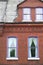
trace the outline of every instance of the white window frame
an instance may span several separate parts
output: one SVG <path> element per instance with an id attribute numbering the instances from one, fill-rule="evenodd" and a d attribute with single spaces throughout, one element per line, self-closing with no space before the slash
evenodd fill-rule
<path id="1" fill-rule="evenodd" d="M 25 22 L 28 21 L 26 22 L 31 22 L 32 21 L 31 18 L 31 9 L 29 8 L 23 8 L 23 20 L 21 21 Z"/>
<path id="2" fill-rule="evenodd" d="M 18 60 L 18 52 L 17 51 L 18 51 L 18 44 L 17 44 L 18 39 L 16 37 L 13 37 L 11 36 L 11 37 L 8 37 L 8 40 L 7 40 L 7 57 L 6 57 L 6 60 Z M 15 53 L 17 53 L 15 54 L 15 57 L 10 57 L 10 51 L 11 51 L 11 48 L 13 50 L 13 48 L 15 49 Z M 12 44 L 13 43 L 13 45 Z M 15 44 L 14 44 L 15 43 Z M 15 46 L 14 45 L 15 45 Z M 14 46 L 14 47 L 13 46 Z M 10 51 L 9 50 L 10 50 Z"/>
<path id="3" fill-rule="evenodd" d="M 37 37 L 30 37 L 28 38 L 28 60 L 40 60 L 40 58 L 39 58 L 39 50 L 38 50 L 38 38 Z M 30 51 L 30 48 L 29 49 L 30 46 L 33 38 L 35 40 L 34 42 L 37 47 L 36 48 L 37 50 L 35 51 L 36 53 L 35 55 L 36 55 L 35 57 L 31 57 L 31 51 Z M 35 39 L 37 39 L 35 40 Z M 37 42 L 36 41 L 37 40 Z"/>
<path id="4" fill-rule="evenodd" d="M 34 21 L 39 22 L 43 22 L 43 8 L 37 8 L 35 9 L 36 15 L 36 20 Z M 38 20 L 38 18 L 39 18 L 39 19 Z"/>

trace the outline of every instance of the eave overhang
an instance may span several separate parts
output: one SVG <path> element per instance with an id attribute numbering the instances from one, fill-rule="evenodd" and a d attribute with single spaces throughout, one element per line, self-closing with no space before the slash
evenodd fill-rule
<path id="1" fill-rule="evenodd" d="M 11 22 L 13 23 L 7 22 L 3 22 L 1 23 L 0 21 L 0 25 L 9 26 L 43 26 L 43 22 Z"/>
<path id="2" fill-rule="evenodd" d="M 4 33 L 43 33 L 43 22 L 20 22 L 10 23 L 6 22 L 5 24 L 5 22 L 1 23 L 0 21 L 0 36 L 4 35 Z"/>

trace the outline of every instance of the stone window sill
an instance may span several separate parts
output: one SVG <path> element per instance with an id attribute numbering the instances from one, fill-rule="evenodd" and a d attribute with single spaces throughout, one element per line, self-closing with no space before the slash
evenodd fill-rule
<path id="1" fill-rule="evenodd" d="M 35 20 L 35 22 L 43 22 L 43 20 Z"/>
<path id="2" fill-rule="evenodd" d="M 32 22 L 32 20 L 22 20 L 22 22 Z"/>
<path id="3" fill-rule="evenodd" d="M 28 58 L 28 60 L 40 60 L 40 58 Z"/>
<path id="4" fill-rule="evenodd" d="M 18 60 L 18 58 L 6 58 L 6 60 Z"/>

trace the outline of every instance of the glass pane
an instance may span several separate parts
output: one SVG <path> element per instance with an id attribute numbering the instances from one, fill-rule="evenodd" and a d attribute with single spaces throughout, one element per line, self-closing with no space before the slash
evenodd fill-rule
<path id="1" fill-rule="evenodd" d="M 16 47 L 17 42 L 17 38 L 8 38 L 8 47 Z"/>
<path id="2" fill-rule="evenodd" d="M 33 38 L 30 38 L 28 39 L 29 47 L 31 47 L 32 39 Z"/>
<path id="3" fill-rule="evenodd" d="M 36 20 L 43 20 L 42 15 L 36 15 Z"/>
<path id="4" fill-rule="evenodd" d="M 16 48 L 8 48 L 8 57 L 16 57 L 17 56 L 17 52 Z"/>
<path id="5" fill-rule="evenodd" d="M 31 48 L 34 48 L 35 46 L 34 40 L 32 38 Z"/>
<path id="6" fill-rule="evenodd" d="M 35 57 L 35 44 L 33 40 L 32 39 L 31 48 L 31 57 Z"/>
<path id="7" fill-rule="evenodd" d="M 38 38 L 32 38 L 34 42 L 36 47 L 38 46 Z"/>
<path id="8" fill-rule="evenodd" d="M 10 57 L 15 57 L 15 49 L 12 49 L 10 52 Z"/>
<path id="9" fill-rule="evenodd" d="M 38 47 L 36 47 L 36 57 L 38 57 Z"/>
<path id="10" fill-rule="evenodd" d="M 23 10 L 23 14 L 30 14 L 30 8 L 24 8 Z"/>
<path id="11" fill-rule="evenodd" d="M 36 47 L 37 46 L 38 40 L 38 38 L 33 38 L 35 37 L 31 38 L 28 39 L 29 47 L 31 47 L 32 41 L 33 39 Z"/>
<path id="12" fill-rule="evenodd" d="M 31 48 L 31 57 L 35 57 L 35 48 Z"/>
<path id="13" fill-rule="evenodd" d="M 23 20 L 31 20 L 30 15 L 24 15 L 23 18 Z"/>
<path id="14" fill-rule="evenodd" d="M 28 51 L 29 54 L 30 59 L 32 57 L 38 57 L 38 38 L 36 37 L 30 37 L 28 40 L 28 50 L 29 52 Z"/>
<path id="15" fill-rule="evenodd" d="M 36 14 L 43 14 L 42 8 L 36 8 Z"/>

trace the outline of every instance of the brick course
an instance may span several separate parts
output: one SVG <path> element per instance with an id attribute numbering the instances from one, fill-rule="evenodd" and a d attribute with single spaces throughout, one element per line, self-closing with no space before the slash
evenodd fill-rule
<path id="1" fill-rule="evenodd" d="M 8 65 L 38 65 L 38 64 L 41 65 L 42 64 L 43 65 L 43 23 L 37 24 L 35 23 L 34 19 L 35 20 L 35 16 L 34 15 L 35 15 L 35 11 L 34 10 L 35 7 L 43 7 L 43 3 L 38 0 L 31 0 L 30 1 L 28 0 L 24 2 L 23 3 L 18 5 L 18 17 L 15 19 L 15 22 L 18 22 L 18 23 L 14 23 L 12 24 L 11 23 L 9 24 L 9 23 L 3 23 L 3 25 L 1 23 L 0 26 L 2 26 L 0 27 L 0 65 L 2 64 L 5 65 L 6 64 L 7 65 L 8 64 Z M 18 38 L 18 60 L 10 60 L 8 61 L 8 60 L 6 60 L 6 57 L 7 57 L 7 40 L 9 36 L 14 36 Z M 30 37 L 30 36 L 37 36 L 38 37 L 38 46 L 39 46 L 39 58 L 40 58 L 40 60 L 28 60 L 28 37 Z M 32 17 L 32 22 L 34 22 L 34 23 L 31 23 L 31 24 L 30 23 L 27 23 L 25 24 L 25 23 L 24 24 L 22 23 L 22 24 L 18 24 L 19 22 L 22 22 L 22 14 L 23 14 L 23 12 L 22 9 L 23 7 L 31 7 L 32 8 L 32 16 L 31 17 Z M 3 27 L 1 28 L 1 27 Z"/>

